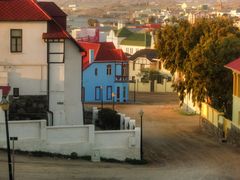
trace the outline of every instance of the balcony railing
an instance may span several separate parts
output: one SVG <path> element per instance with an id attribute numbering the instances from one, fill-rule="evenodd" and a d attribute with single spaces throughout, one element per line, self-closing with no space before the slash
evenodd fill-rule
<path id="1" fill-rule="evenodd" d="M 115 79 L 115 81 L 118 82 L 128 82 L 129 81 L 129 77 L 127 76 L 123 76 L 119 75 L 118 77 L 116 74 Z"/>

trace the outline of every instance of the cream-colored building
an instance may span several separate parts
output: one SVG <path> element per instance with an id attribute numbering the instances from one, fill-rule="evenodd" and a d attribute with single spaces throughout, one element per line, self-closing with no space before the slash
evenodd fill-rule
<path id="1" fill-rule="evenodd" d="M 157 51 L 153 49 L 143 49 L 138 51 L 133 55 L 129 58 L 129 79 L 132 80 L 129 86 L 129 90 L 131 91 L 142 92 L 173 92 L 173 88 L 171 87 L 172 83 L 172 76 L 170 72 L 164 68 L 164 64 L 163 61 L 158 58 Z M 150 72 L 153 73 L 154 78 L 144 77 L 148 74 L 150 74 Z M 144 73 L 144 71 L 146 72 L 147 71 L 149 73 Z"/>
<path id="2" fill-rule="evenodd" d="M 1 13 L 0 18 L 0 37 L 1 41 L 0 46 L 0 86 L 11 86 L 10 99 L 10 119 L 19 120 L 34 118 L 38 119 L 46 117 L 43 113 L 47 110 L 53 121 L 53 125 L 70 124 L 83 124 L 83 118 L 81 96 L 81 62 L 82 56 L 80 52 L 83 51 L 66 31 L 66 14 L 59 9 L 54 3 L 46 2 L 40 2 L 29 0 L 13 0 L 9 1 L 1 1 L 0 4 Z"/>

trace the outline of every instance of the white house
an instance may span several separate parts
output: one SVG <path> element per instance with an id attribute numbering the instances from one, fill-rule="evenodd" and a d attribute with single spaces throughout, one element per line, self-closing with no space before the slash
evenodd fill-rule
<path id="1" fill-rule="evenodd" d="M 36 114 L 38 119 L 43 119 L 45 116 L 44 112 L 47 110 L 53 115 L 53 125 L 72 124 L 83 124 L 83 118 L 81 96 L 81 78 L 82 54 L 83 50 L 66 31 L 66 14 L 53 3 L 47 2 L 39 2 L 31 0 L 13 0 L 9 1 L 0 1 L 0 37 L 1 41 L 0 46 L 0 76 L 0 85 L 7 85 L 11 86 L 11 90 L 9 98 L 11 106 L 10 109 L 10 119 L 14 120 L 18 119 L 20 120 L 32 118 L 30 114 Z"/>

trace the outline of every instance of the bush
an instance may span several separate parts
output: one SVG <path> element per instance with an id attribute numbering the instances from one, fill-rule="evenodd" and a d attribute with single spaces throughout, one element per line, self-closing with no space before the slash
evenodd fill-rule
<path id="1" fill-rule="evenodd" d="M 99 120 L 99 124 L 102 129 L 107 130 L 119 130 L 120 128 L 120 115 L 117 114 L 117 112 L 109 108 L 104 108 L 99 111 L 99 117 L 98 115 Z"/>

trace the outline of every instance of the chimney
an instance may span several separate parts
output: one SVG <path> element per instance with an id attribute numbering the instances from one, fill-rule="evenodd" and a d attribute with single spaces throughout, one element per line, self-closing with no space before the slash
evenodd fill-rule
<path id="1" fill-rule="evenodd" d="M 89 64 L 91 64 L 94 60 L 94 49 L 89 49 Z"/>

